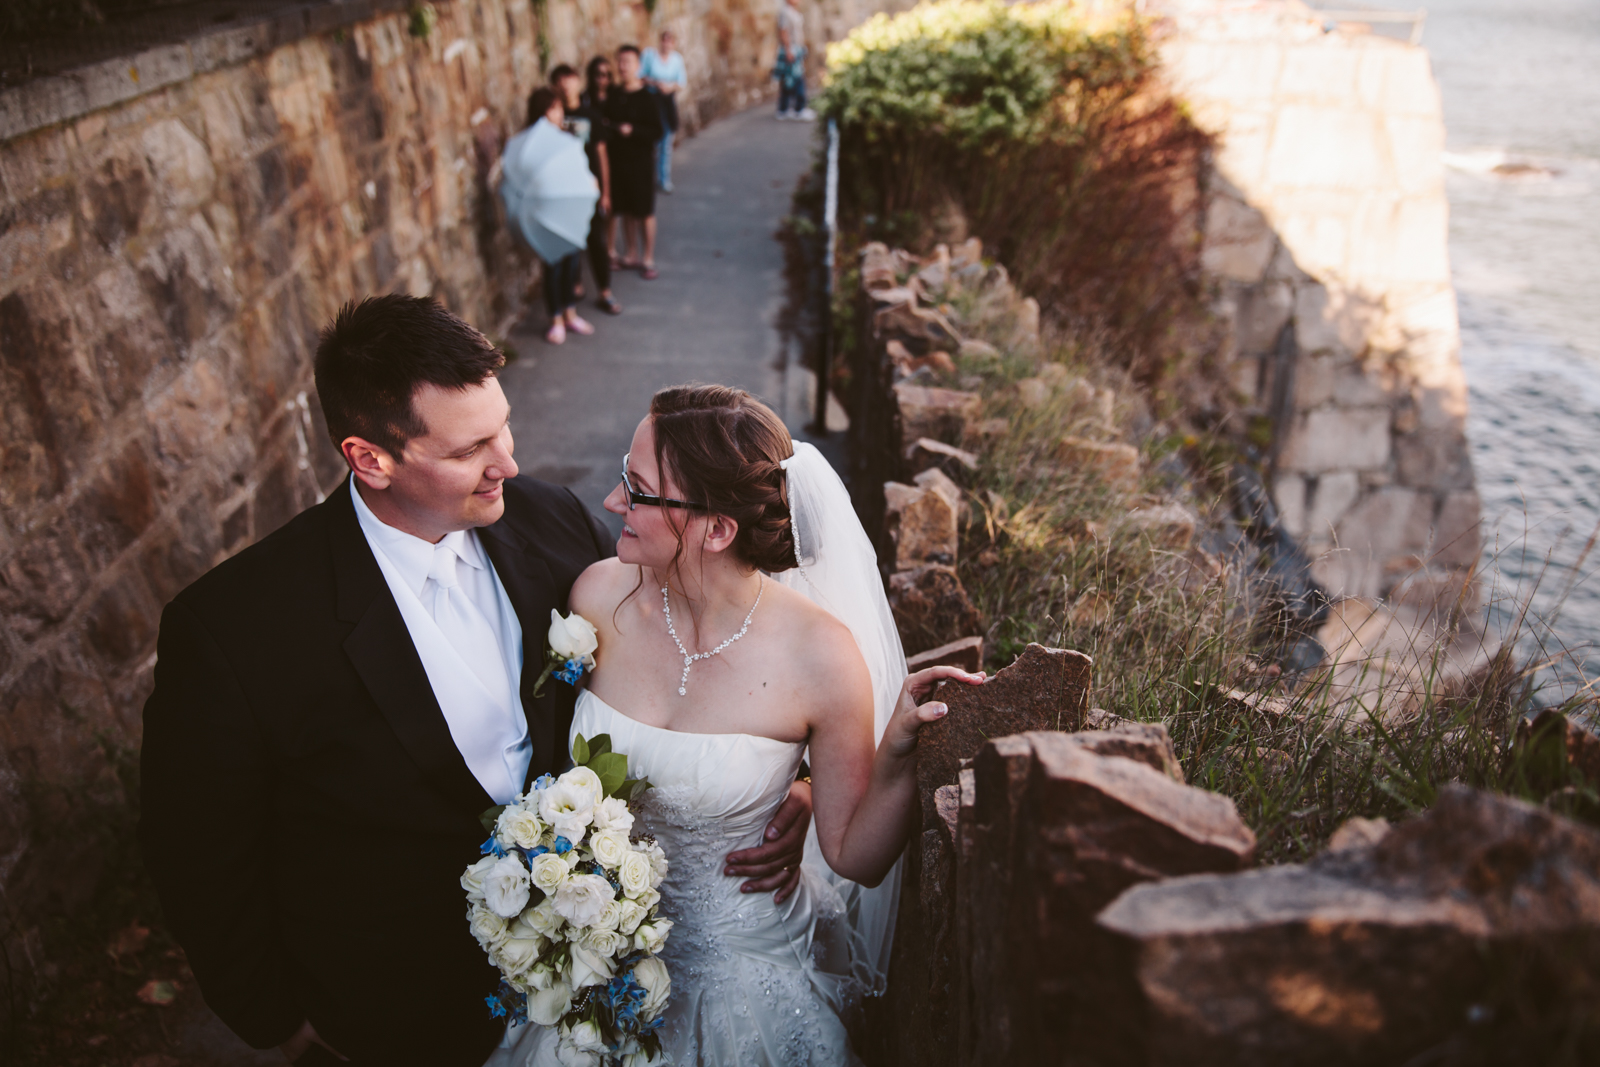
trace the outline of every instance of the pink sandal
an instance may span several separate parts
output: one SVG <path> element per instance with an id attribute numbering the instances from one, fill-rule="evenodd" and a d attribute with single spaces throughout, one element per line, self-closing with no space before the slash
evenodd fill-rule
<path id="1" fill-rule="evenodd" d="M 645 280 L 655 280 L 658 276 L 658 272 L 653 265 L 643 265 L 640 270 L 640 276 Z"/>

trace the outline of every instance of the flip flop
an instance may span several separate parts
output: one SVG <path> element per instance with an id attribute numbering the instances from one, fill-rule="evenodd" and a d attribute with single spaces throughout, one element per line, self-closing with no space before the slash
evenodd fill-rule
<path id="1" fill-rule="evenodd" d="M 640 268 L 640 276 L 645 280 L 655 280 L 658 276 L 658 272 L 654 266 L 645 265 Z"/>
<path id="2" fill-rule="evenodd" d="M 639 261 L 628 260 L 624 260 L 619 263 L 618 269 L 625 270 L 638 270 L 642 265 Z"/>
<path id="3" fill-rule="evenodd" d="M 612 315 L 620 315 L 623 310 L 621 306 L 614 298 L 607 297 L 603 297 L 597 301 L 597 305 L 603 310 Z"/>

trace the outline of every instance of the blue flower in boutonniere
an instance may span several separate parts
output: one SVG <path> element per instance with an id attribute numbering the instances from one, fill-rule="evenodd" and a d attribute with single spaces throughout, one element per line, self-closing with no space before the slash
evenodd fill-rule
<path id="1" fill-rule="evenodd" d="M 544 667 L 534 687 L 533 696 L 538 697 L 546 680 L 552 675 L 570 685 L 576 685 L 586 671 L 594 668 L 594 654 L 598 646 L 597 628 L 579 614 L 573 613 L 563 618 L 558 610 L 552 609 Z"/>

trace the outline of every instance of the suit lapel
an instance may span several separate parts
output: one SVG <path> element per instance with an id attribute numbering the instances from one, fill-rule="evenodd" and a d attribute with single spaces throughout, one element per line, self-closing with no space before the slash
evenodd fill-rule
<path id="1" fill-rule="evenodd" d="M 398 608 L 359 525 L 347 484 L 328 498 L 334 514 L 330 529 L 339 618 L 355 626 L 343 645 L 348 657 L 388 724 L 410 756 L 450 802 L 475 815 L 493 805 L 493 801 L 474 776 L 455 745 L 424 668 Z"/>
<path id="2" fill-rule="evenodd" d="M 547 683 L 543 697 L 535 699 L 533 690 L 543 667 L 550 612 L 563 607 L 556 595 L 556 586 L 548 566 L 523 536 L 503 519 L 492 526 L 479 529 L 480 540 L 517 614 L 523 633 L 523 669 L 519 690 L 532 744 L 530 779 L 539 769 L 553 766 L 555 714 L 552 702 L 554 685 Z"/>

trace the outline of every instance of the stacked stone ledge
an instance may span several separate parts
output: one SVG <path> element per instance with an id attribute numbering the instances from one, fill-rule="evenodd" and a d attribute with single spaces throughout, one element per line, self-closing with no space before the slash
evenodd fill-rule
<path id="1" fill-rule="evenodd" d="M 968 506 L 962 485 L 978 467 L 983 443 L 1010 432 L 1006 418 L 983 418 L 983 397 L 958 385 L 956 357 L 978 361 L 998 359 L 1003 351 L 1040 356 L 1039 305 L 1015 292 L 1003 266 L 984 266 L 981 241 L 973 236 L 953 249 L 941 243 L 925 258 L 873 241 L 860 250 L 861 295 L 869 327 L 862 340 L 870 352 L 867 371 L 881 373 L 886 395 L 882 420 L 888 424 L 881 439 L 864 446 L 883 455 L 878 467 L 893 475 L 882 487 L 882 557 L 890 574 L 890 597 L 907 651 L 916 666 L 982 660 L 982 622 L 967 596 L 955 568 Z M 1114 492 L 1130 497 L 1139 488 L 1144 469 L 1139 448 L 1121 441 L 1114 416 L 1116 393 L 1073 376 L 1063 364 L 1041 359 L 1036 374 L 1016 383 L 1016 398 L 1024 408 L 1040 409 L 1065 392 L 1092 415 L 1077 422 L 1078 434 L 1062 434 L 1051 462 L 1089 474 Z M 1133 508 L 1121 522 L 1180 554 L 1190 547 L 1199 517 L 1184 504 L 1156 502 Z M 965 318 L 951 303 L 958 294 L 972 297 Z M 995 341 L 966 335 L 984 332 Z"/>

